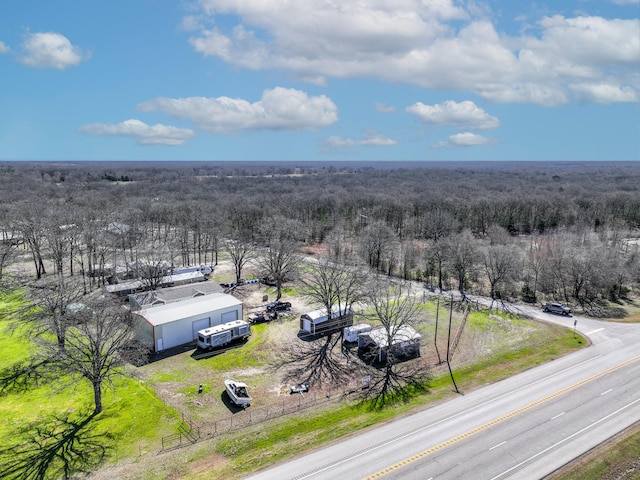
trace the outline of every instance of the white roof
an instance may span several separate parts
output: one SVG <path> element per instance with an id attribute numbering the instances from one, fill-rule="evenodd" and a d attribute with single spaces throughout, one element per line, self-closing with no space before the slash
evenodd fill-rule
<path id="1" fill-rule="evenodd" d="M 250 324 L 242 320 L 235 320 L 230 322 L 203 329 L 197 332 L 200 335 L 211 335 L 226 331 L 238 327 L 245 326 L 249 326 Z"/>
<path id="2" fill-rule="evenodd" d="M 303 317 L 308 318 L 313 321 L 323 320 L 321 321 L 327 320 L 327 311 L 325 307 L 312 311 L 302 315 Z M 337 318 L 340 314 L 340 310 L 336 304 L 332 309 L 332 318 Z M 347 310 L 343 309 L 342 314 L 345 315 L 352 312 L 352 308 L 350 306 Z"/>
<path id="3" fill-rule="evenodd" d="M 422 336 L 412 327 L 408 325 L 401 325 L 396 331 L 392 341 L 393 344 L 397 344 L 403 342 L 419 340 Z M 383 348 L 388 346 L 388 334 L 386 329 L 382 327 L 359 335 L 368 336 L 378 347 Z"/>
<path id="4" fill-rule="evenodd" d="M 190 280 L 195 280 L 204 279 L 204 275 L 200 272 L 189 272 L 189 273 L 169 275 L 162 277 L 161 283 L 162 285 L 174 282 L 182 282 Z M 130 289 L 133 290 L 144 287 L 144 283 L 140 280 L 134 280 L 105 286 L 104 289 L 107 293 L 114 293 Z"/>
<path id="5" fill-rule="evenodd" d="M 216 293 L 189 299 L 160 306 L 143 309 L 133 313 L 142 317 L 154 326 L 165 324 L 180 320 L 186 318 L 190 318 L 219 310 L 242 305 L 242 301 L 228 294 L 220 293 Z"/>

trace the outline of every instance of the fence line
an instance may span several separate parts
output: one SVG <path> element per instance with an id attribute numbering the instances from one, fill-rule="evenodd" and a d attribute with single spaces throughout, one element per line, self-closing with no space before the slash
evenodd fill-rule
<path id="1" fill-rule="evenodd" d="M 350 392 L 336 395 L 322 394 L 315 392 L 304 394 L 300 393 L 270 405 L 244 410 L 225 418 L 209 423 L 197 425 L 186 415 L 182 415 L 182 422 L 177 433 L 162 438 L 162 448 L 161 452 L 187 446 L 203 439 L 203 433 L 205 438 L 209 438 L 224 434 L 287 415 L 335 400 L 342 398 Z"/>

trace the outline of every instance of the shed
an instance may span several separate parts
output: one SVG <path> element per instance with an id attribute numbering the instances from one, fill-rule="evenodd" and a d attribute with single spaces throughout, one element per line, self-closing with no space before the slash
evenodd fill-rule
<path id="1" fill-rule="evenodd" d="M 351 307 L 342 311 L 336 307 L 329 319 L 326 308 L 323 308 L 301 315 L 300 320 L 300 330 L 307 332 L 313 335 L 327 333 L 353 325 L 353 311 Z"/>
<path id="2" fill-rule="evenodd" d="M 389 346 L 389 335 L 386 328 L 383 327 L 362 333 L 358 337 L 358 348 L 361 352 L 367 350 L 375 352 L 377 361 L 382 362 L 386 361 L 389 350 L 394 357 L 411 356 L 419 356 L 421 335 L 412 327 L 408 325 L 403 325 L 398 327 L 392 337 L 391 346 Z"/>
<path id="3" fill-rule="evenodd" d="M 136 335 L 139 341 L 149 347 L 152 351 L 157 352 L 177 346 L 194 342 L 197 338 L 199 330 L 241 319 L 243 315 L 242 302 L 231 295 L 220 293 L 212 294 L 170 303 L 165 305 L 142 309 L 133 313 L 135 324 Z"/>

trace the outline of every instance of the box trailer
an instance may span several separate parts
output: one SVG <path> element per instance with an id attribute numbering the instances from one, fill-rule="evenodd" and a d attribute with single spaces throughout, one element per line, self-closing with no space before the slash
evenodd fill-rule
<path id="1" fill-rule="evenodd" d="M 198 331 L 198 337 L 197 344 L 199 348 L 207 350 L 223 346 L 234 341 L 247 338 L 251 335 L 250 324 L 242 320 L 236 320 L 223 324 L 208 328 Z"/>
<path id="2" fill-rule="evenodd" d="M 331 317 L 328 316 L 326 309 L 320 309 L 301 315 L 300 320 L 300 330 L 307 332 L 312 335 L 327 334 L 334 332 L 353 325 L 353 311 L 351 307 L 341 312 L 336 306 L 336 310 L 332 312 Z"/>

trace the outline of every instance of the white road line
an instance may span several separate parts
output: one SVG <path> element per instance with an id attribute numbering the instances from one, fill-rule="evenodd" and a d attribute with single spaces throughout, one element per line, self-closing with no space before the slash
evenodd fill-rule
<path id="1" fill-rule="evenodd" d="M 489 449 L 489 451 L 490 451 L 499 447 L 507 443 L 507 441 L 503 441 L 503 442 L 494 446 Z"/>
<path id="2" fill-rule="evenodd" d="M 603 330 L 606 328 L 600 328 L 595 330 L 594 330 L 585 334 L 586 335 L 588 336 Z"/>
<path id="3" fill-rule="evenodd" d="M 519 468 L 539 456 L 551 450 L 598 424 L 617 414 L 638 402 L 640 402 L 640 397 L 608 415 L 594 422 L 571 435 L 532 456 L 507 470 L 492 478 L 491 480 L 495 480 L 502 477 Z"/>
<path id="4" fill-rule="evenodd" d="M 564 415 L 566 413 L 564 412 L 561 413 L 551 418 L 551 420 L 554 420 Z"/>
<path id="5" fill-rule="evenodd" d="M 600 396 L 606 395 L 607 394 L 611 392 L 613 390 L 611 389 L 608 390 L 600 394 Z"/>

